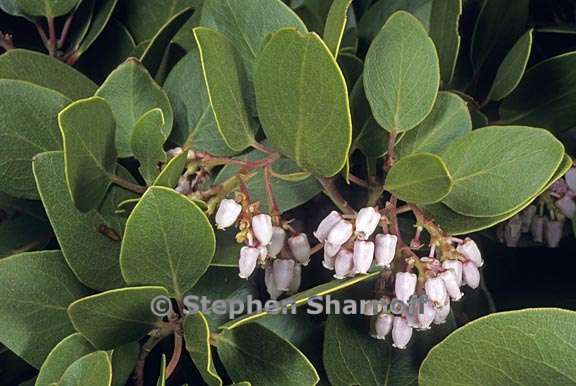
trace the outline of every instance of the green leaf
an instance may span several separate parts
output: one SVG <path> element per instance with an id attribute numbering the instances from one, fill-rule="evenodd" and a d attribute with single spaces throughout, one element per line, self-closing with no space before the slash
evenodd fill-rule
<path id="1" fill-rule="evenodd" d="M 159 187 L 151 187 L 144 195 L 132 212 L 127 223 L 120 259 L 123 276 L 129 284 L 142 284 L 161 285 L 168 289 L 172 296 L 180 298 L 193 287 L 209 266 L 215 251 L 215 238 L 213 228 L 204 214 L 192 201 L 170 189 Z"/>
<path id="2" fill-rule="evenodd" d="M 136 123 L 132 134 L 131 147 L 135 158 L 139 161 L 140 165 L 139 170 L 147 183 L 151 184 L 158 175 L 160 171 L 159 165 L 166 163 L 167 159 L 166 153 L 164 152 L 163 145 L 166 139 L 162 129 L 165 124 L 163 114 L 161 109 L 156 108 L 143 115 Z"/>
<path id="3" fill-rule="evenodd" d="M 270 40 L 259 57 L 255 77 L 256 94 L 259 117 L 267 137 L 274 146 L 304 169 L 321 176 L 333 176 L 344 167 L 351 143 L 351 119 L 346 85 L 342 74 L 331 53 L 319 37 L 313 33 L 303 34 L 294 30 L 286 29 L 273 34 Z"/>
<path id="4" fill-rule="evenodd" d="M 36 157 L 33 164 L 34 172 L 39 191 L 50 221 L 57 237 L 67 262 L 80 281 L 92 289 L 107 289 L 119 287 L 124 285 L 120 271 L 118 259 L 120 247 L 120 243 L 116 240 L 111 239 L 101 232 L 102 229 L 111 229 L 120 236 L 124 230 L 118 229 L 112 216 L 105 216 L 95 211 L 83 213 L 76 209 L 71 198 L 66 184 L 64 168 L 64 157 L 62 152 L 47 152 Z"/>
<path id="5" fill-rule="evenodd" d="M 395 149 L 395 156 L 401 159 L 406 156 L 419 152 L 427 152 L 435 154 L 439 154 L 454 140 L 468 133 L 472 130 L 472 123 L 469 111 L 466 102 L 456 95 L 448 92 L 440 92 L 437 98 L 431 113 L 417 126 L 412 130 L 406 133 Z"/>
<path id="6" fill-rule="evenodd" d="M 54 347 L 42 365 L 34 386 L 49 386 L 53 383 L 57 383 L 70 365 L 82 357 L 96 350 L 87 340 L 78 333 L 74 333 L 64 339 Z"/>
<path id="7" fill-rule="evenodd" d="M 452 142 L 441 155 L 453 179 L 453 189 L 443 202 L 454 211 L 468 216 L 483 217 L 497 216 L 509 212 L 522 205 L 525 201 L 539 192 L 558 168 L 564 156 L 564 146 L 551 134 L 545 130 L 519 126 L 492 126 L 474 131 Z"/>
<path id="8" fill-rule="evenodd" d="M 218 129 L 228 146 L 235 151 L 242 151 L 253 142 L 257 126 L 255 120 L 251 117 L 249 88 L 246 74 L 238 53 L 230 40 L 222 33 L 202 27 L 194 28 L 194 34 L 199 48 L 203 72 L 210 102 Z"/>
<path id="9" fill-rule="evenodd" d="M 221 386 L 223 383 L 214 366 L 210 341 L 210 332 L 207 320 L 201 312 L 188 315 L 184 321 L 183 327 L 184 331 L 184 339 L 186 343 L 186 348 L 196 367 L 200 373 L 204 381 L 210 386 Z"/>
<path id="10" fill-rule="evenodd" d="M 165 386 L 166 384 L 166 355 L 162 354 L 161 362 L 160 366 L 159 377 L 156 384 L 158 386 Z"/>
<path id="11" fill-rule="evenodd" d="M 404 11 L 400 11 L 391 16 L 375 38 L 367 54 L 363 79 L 367 98 L 369 102 L 376 121 L 385 129 L 389 131 L 403 132 L 412 129 L 421 122 L 431 111 L 437 96 L 440 78 L 438 56 L 433 42 L 428 36 L 425 29 L 415 17 Z"/>
<path id="12" fill-rule="evenodd" d="M 432 0 L 432 4 L 430 24 L 430 36 L 436 45 L 438 52 L 440 67 L 441 78 L 445 86 L 451 83 L 456 65 L 460 46 L 459 22 L 462 11 L 462 0 Z"/>
<path id="13" fill-rule="evenodd" d="M 38 194 L 32 174 L 31 160 L 36 154 L 47 151 L 61 149 L 61 135 L 58 128 L 57 119 L 58 112 L 71 101 L 63 95 L 51 90 L 24 81 L 0 79 L 0 100 L 4 101 L 0 105 L 0 138 L 0 190 L 17 198 L 38 199 Z"/>
<path id="14" fill-rule="evenodd" d="M 272 189 L 280 210 L 282 213 L 299 206 L 309 201 L 321 191 L 321 187 L 315 179 L 310 177 L 294 182 L 279 178 L 273 175 L 271 178 L 271 183 Z M 263 170 L 255 170 L 256 175 L 245 183 L 252 201 L 259 201 L 263 211 L 269 210 L 265 188 Z M 274 163 L 272 167 L 274 173 L 288 174 L 301 172 L 301 170 L 293 161 L 283 158 Z M 221 183 L 233 176 L 240 171 L 240 167 L 235 165 L 226 165 L 220 172 L 216 178 L 215 183 Z M 253 151 L 244 156 L 238 158 L 253 161 L 264 158 L 267 155 L 257 151 Z"/>
<path id="15" fill-rule="evenodd" d="M 95 93 L 98 86 L 80 72 L 58 60 L 42 53 L 21 49 L 13 49 L 0 56 L 0 79 L 10 79 L 26 81 L 58 92 L 73 100 L 90 97 Z"/>
<path id="16" fill-rule="evenodd" d="M 66 309 L 69 304 L 88 293 L 87 289 L 80 284 L 68 267 L 60 251 L 44 251 L 19 254 L 0 260 L 0 341 L 13 352 L 32 365 L 39 368 L 53 347 L 65 337 L 74 331 L 66 313 Z"/>
<path id="17" fill-rule="evenodd" d="M 388 148 L 389 133 L 380 126 L 371 115 L 364 124 L 360 133 L 356 139 L 356 144 L 363 154 L 371 158 L 380 158 L 387 154 Z M 403 136 L 407 133 L 400 133 L 396 142 L 396 147 L 402 142 Z"/>
<path id="18" fill-rule="evenodd" d="M 182 174 L 187 162 L 187 152 L 185 151 L 170 160 L 167 164 L 165 164 L 159 174 L 154 181 L 153 186 L 162 186 L 172 188 L 176 187 L 179 179 Z"/>
<path id="19" fill-rule="evenodd" d="M 174 128 L 170 139 L 175 143 L 192 149 L 205 151 L 215 155 L 229 156 L 235 154 L 226 144 L 218 129 L 210 102 L 202 69 L 199 50 L 195 47 L 175 66 L 168 76 L 164 84 L 164 88 L 168 95 L 174 110 Z"/>
<path id="20" fill-rule="evenodd" d="M 406 157 L 397 162 L 388 173 L 385 184 L 385 189 L 391 192 L 402 200 L 412 203 L 427 204 L 438 202 L 448 195 L 452 188 L 452 180 L 447 168 L 441 158 L 435 155 L 428 153 L 417 153 Z"/>
<path id="21" fill-rule="evenodd" d="M 316 385 L 319 380 L 318 374 L 307 358 L 293 345 L 259 324 L 249 324 L 232 330 L 226 330 L 217 336 L 217 344 L 218 354 L 228 373 L 234 382 L 239 382 L 248 378 L 253 386 L 295 386 Z"/>
<path id="22" fill-rule="evenodd" d="M 19 8 L 17 4 L 17 0 L 0 0 L 0 9 L 2 10 L 8 14 L 14 16 L 24 16 L 22 12 Z"/>
<path id="23" fill-rule="evenodd" d="M 370 273 L 367 275 L 360 275 L 353 278 L 342 280 L 334 280 L 309 289 L 284 299 L 285 304 L 293 304 L 297 307 L 306 304 L 313 297 L 320 297 L 338 292 L 378 276 L 381 272 L 376 272 Z M 234 329 L 270 314 L 265 311 L 248 314 L 235 319 L 221 326 L 222 329 Z"/>
<path id="24" fill-rule="evenodd" d="M 144 52 L 140 57 L 141 63 L 147 68 L 150 73 L 155 75 L 157 74 L 166 51 L 169 47 L 170 43 L 178 32 L 184 25 L 186 23 L 193 13 L 192 9 L 188 8 L 183 10 L 171 17 L 161 29 L 159 29 L 146 48 Z"/>
<path id="25" fill-rule="evenodd" d="M 506 56 L 499 68 L 491 90 L 488 97 L 493 100 L 498 101 L 509 95 L 519 84 L 523 76 L 527 66 L 531 51 L 533 30 L 529 30 L 516 43 L 511 50 Z"/>
<path id="26" fill-rule="evenodd" d="M 106 101 L 98 96 L 74 102 L 59 113 L 58 120 L 63 139 L 66 180 L 75 206 L 82 212 L 86 212 L 97 207 L 105 195 L 111 183 L 111 177 L 114 171 L 116 163 L 115 132 L 116 124 L 110 107 Z"/>
<path id="27" fill-rule="evenodd" d="M 110 360 L 108 354 L 103 351 L 97 351 L 81 358 L 74 362 L 65 372 L 57 386 L 110 386 L 112 379 L 112 369 Z"/>
<path id="28" fill-rule="evenodd" d="M 514 44 L 522 35 L 525 31 L 529 12 L 529 0 L 507 1 L 488 0 L 484 2 L 477 18 L 472 37 L 471 50 L 471 59 L 474 68 L 477 73 L 485 64 L 499 64 Z"/>
<path id="29" fill-rule="evenodd" d="M 137 120 L 144 114 L 154 108 L 160 108 L 164 115 L 165 123 L 163 132 L 166 137 L 171 133 L 173 122 L 173 112 L 166 94 L 154 81 L 144 67 L 136 59 L 129 59 L 112 72 L 96 93 L 96 95 L 105 98 L 110 105 L 117 123 L 116 136 L 117 149 L 120 157 L 126 157 L 131 156 L 130 139 Z"/>
<path id="30" fill-rule="evenodd" d="M 32 16 L 44 16 L 49 18 L 53 18 L 67 14 L 75 8 L 79 1 L 80 0 L 16 0 L 17 7 L 26 14 Z"/>
<path id="31" fill-rule="evenodd" d="M 529 386 L 550 385 L 566 385 L 576 383 L 576 370 L 572 364 L 576 359 L 576 338 L 572 332 L 572 327 L 576 322 L 576 312 L 550 308 L 539 308 L 493 314 L 474 321 L 457 330 L 441 343 L 432 349 L 420 369 L 419 384 L 423 386 L 442 385 L 482 385 L 505 386 L 516 384 Z"/>
<path id="32" fill-rule="evenodd" d="M 270 34 L 284 28 L 290 27 L 303 32 L 307 31 L 306 26 L 295 13 L 280 0 L 244 0 L 240 1 L 230 0 L 205 0 L 202 11 L 201 25 L 214 29 L 224 34 L 238 50 L 244 64 L 248 78 L 252 80 L 256 60 Z"/>
<path id="33" fill-rule="evenodd" d="M 324 30 L 323 39 L 326 43 L 327 46 L 332 53 L 334 57 L 338 57 L 343 36 L 348 18 L 348 10 L 352 1 L 353 0 L 334 0 L 329 11 Z"/>
<path id="34" fill-rule="evenodd" d="M 118 0 L 103 0 L 99 2 L 99 6 L 89 25 L 89 27 L 84 37 L 78 45 L 75 56 L 79 57 L 90 48 L 102 33 L 110 20 L 112 14 L 116 7 Z"/>
<path id="35" fill-rule="evenodd" d="M 111 354 L 111 359 L 113 374 L 111 386 L 125 386 L 128 380 L 133 372 L 140 354 L 141 348 L 139 342 L 132 342 L 114 349 Z"/>
<path id="36" fill-rule="evenodd" d="M 165 288 L 149 286 L 147 287 L 131 287 L 112 290 L 83 298 L 76 301 L 68 306 L 68 314 L 75 329 L 83 335 L 95 348 L 106 350 L 112 349 L 125 344 L 139 340 L 149 332 L 161 318 L 151 311 L 151 303 L 156 297 L 169 295 Z"/>
<path id="37" fill-rule="evenodd" d="M 548 182 L 535 196 L 528 199 L 520 206 L 509 212 L 502 215 L 491 217 L 471 217 L 462 215 L 455 212 L 443 204 L 425 205 L 422 209 L 440 225 L 443 230 L 453 235 L 458 235 L 476 232 L 489 228 L 510 218 L 523 210 L 530 205 L 535 197 L 542 194 L 556 181 L 564 175 L 573 166 L 573 161 L 568 155 L 564 155 L 563 161 L 552 177 Z"/>
<path id="38" fill-rule="evenodd" d="M 576 52 L 569 52 L 543 61 L 528 70 L 526 74 L 514 92 L 507 97 L 503 102 L 500 109 L 500 114 L 503 121 L 510 124 L 521 124 L 545 128 L 558 132 L 565 131 L 574 127 L 574 122 L 576 118 L 576 71 Z"/>

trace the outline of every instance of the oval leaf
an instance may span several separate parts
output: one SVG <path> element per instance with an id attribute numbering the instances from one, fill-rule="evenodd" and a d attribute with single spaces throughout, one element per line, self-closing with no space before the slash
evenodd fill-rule
<path id="1" fill-rule="evenodd" d="M 188 315 L 184 321 L 183 327 L 184 331 L 184 337 L 186 344 L 186 348 L 203 379 L 209 386 L 221 386 L 223 383 L 214 366 L 210 341 L 210 332 L 207 320 L 203 314 L 200 312 Z"/>
<path id="2" fill-rule="evenodd" d="M 167 296 L 168 292 L 163 287 L 132 287 L 107 291 L 77 300 L 68 307 L 68 314 L 72 323 L 77 331 L 81 333 L 95 348 L 106 350 L 112 349 L 124 344 L 139 340 L 149 332 L 161 318 L 153 313 L 151 309 L 151 304 L 154 298 L 161 296 Z"/>
<path id="3" fill-rule="evenodd" d="M 403 132 L 412 129 L 421 122 L 431 111 L 437 96 L 440 78 L 438 56 L 433 42 L 420 22 L 412 15 L 404 11 L 400 11 L 391 16 L 375 38 L 368 52 L 365 65 L 365 71 L 363 76 L 366 95 L 371 107 L 375 119 L 383 128 L 389 131 Z"/>
<path id="4" fill-rule="evenodd" d="M 448 195 L 452 187 L 452 180 L 446 166 L 440 157 L 429 153 L 418 153 L 402 159 L 395 164 L 389 172 L 386 178 L 385 189 L 389 191 L 402 200 L 412 203 L 427 204 L 438 202 Z"/>
<path id="5" fill-rule="evenodd" d="M 166 140 L 162 129 L 165 124 L 164 117 L 161 109 L 154 109 L 143 115 L 136 123 L 131 140 L 131 147 L 135 158 L 139 161 L 140 165 L 139 170 L 147 183 L 151 184 L 158 175 L 160 171 L 160 165 L 166 163 L 167 157 L 162 146 Z"/>
<path id="6" fill-rule="evenodd" d="M 540 129 L 518 126 L 491 126 L 474 131 L 452 142 L 441 155 L 453 179 L 453 189 L 443 202 L 454 211 L 467 216 L 484 217 L 497 216 L 512 211 L 541 190 L 559 167 L 564 155 L 564 147 L 550 132 Z"/>
<path id="7" fill-rule="evenodd" d="M 351 143 L 351 120 L 346 85 L 342 74 L 332 55 L 320 38 L 314 33 L 302 34 L 297 31 L 285 29 L 273 35 L 258 59 L 255 82 L 258 111 L 263 128 L 270 142 L 284 154 L 297 162 L 299 166 L 315 174 L 323 176 L 333 176 L 343 168 L 346 161 Z"/>
<path id="8" fill-rule="evenodd" d="M 110 359 L 107 353 L 103 351 L 98 351 L 87 355 L 77 360 L 68 368 L 57 385 L 60 386 L 110 386 L 112 381 L 112 369 Z"/>
<path id="9" fill-rule="evenodd" d="M 163 90 L 157 85 L 143 66 L 136 59 L 129 59 L 110 74 L 106 80 L 98 90 L 96 95 L 106 99 L 110 105 L 117 123 L 116 136 L 116 143 L 118 151 L 120 157 L 131 157 L 130 139 L 137 120 L 144 114 L 154 108 L 160 108 L 164 114 L 165 124 L 162 132 L 167 138 L 172 129 L 173 121 L 173 112 L 167 96 Z"/>
<path id="10" fill-rule="evenodd" d="M 215 251 L 215 238 L 212 226 L 202 211 L 189 199 L 170 189 L 159 187 L 152 187 L 144 195 L 132 212 L 128 220 L 122 246 L 120 261 L 123 276 L 129 284 L 140 284 L 161 285 L 168 289 L 172 296 L 180 298 L 193 287 L 209 266 Z"/>
<path id="11" fill-rule="evenodd" d="M 80 0 L 16 0 L 17 7 L 26 14 L 32 16 L 44 16 L 49 18 L 53 18 L 64 15 L 71 11 L 76 6 Z"/>
<path id="12" fill-rule="evenodd" d="M 236 151 L 241 151 L 254 142 L 254 137 L 257 126 L 255 120 L 251 117 L 249 87 L 243 64 L 241 63 L 239 55 L 229 39 L 221 33 L 207 28 L 199 27 L 194 29 L 194 33 L 200 52 L 202 68 L 210 101 L 219 131 L 230 148 Z"/>
<path id="13" fill-rule="evenodd" d="M 332 4 L 329 11 L 324 30 L 323 39 L 326 43 L 327 46 L 332 53 L 334 57 L 338 57 L 340 46 L 348 18 L 348 10 L 352 1 L 353 0 L 335 0 Z"/>
<path id="14" fill-rule="evenodd" d="M 474 321 L 457 330 L 442 342 L 431 350 L 420 368 L 419 384 L 423 386 L 462 384 L 475 385 L 508 386 L 512 384 L 531 386 L 550 385 L 567 385 L 576 383 L 576 368 L 572 365 L 576 359 L 576 336 L 572 333 L 576 318 L 576 312 L 557 309 L 547 309 L 541 308 L 499 313 L 487 316 Z"/>

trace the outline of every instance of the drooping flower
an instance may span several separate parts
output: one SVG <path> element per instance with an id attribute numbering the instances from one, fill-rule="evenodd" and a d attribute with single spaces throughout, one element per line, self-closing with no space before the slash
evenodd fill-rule
<path id="1" fill-rule="evenodd" d="M 417 281 L 417 275 L 413 273 L 407 272 L 399 272 L 396 274 L 395 285 L 395 293 L 397 299 L 407 303 L 410 298 L 415 292 Z"/>
<path id="2" fill-rule="evenodd" d="M 411 338 L 413 332 L 413 328 L 409 326 L 405 318 L 397 316 L 398 317 L 394 317 L 392 332 L 393 347 L 400 349 L 405 349 Z"/>
<path id="3" fill-rule="evenodd" d="M 477 266 L 471 261 L 468 261 L 463 264 L 463 283 L 467 285 L 471 288 L 474 289 L 478 288 L 480 281 L 480 273 Z"/>
<path id="4" fill-rule="evenodd" d="M 374 243 L 370 241 L 357 240 L 354 244 L 354 251 L 353 256 L 356 273 L 366 274 L 370 268 L 374 257 Z"/>
<path id="5" fill-rule="evenodd" d="M 340 214 L 336 211 L 332 211 L 329 215 L 324 218 L 318 226 L 317 230 L 314 232 L 314 236 L 321 242 L 325 242 L 329 232 L 342 218 Z"/>
<path id="6" fill-rule="evenodd" d="M 260 214 L 252 217 L 252 228 L 255 236 L 262 245 L 268 245 L 271 241 L 273 233 L 273 229 L 271 216 L 267 214 Z"/>
<path id="7" fill-rule="evenodd" d="M 385 268 L 389 268 L 395 256 L 397 241 L 397 236 L 389 234 L 377 234 L 375 238 L 375 257 L 377 266 Z"/>
<path id="8" fill-rule="evenodd" d="M 274 258 L 280 253 L 286 241 L 286 232 L 280 227 L 273 227 L 273 232 L 269 247 L 268 248 L 268 255 Z"/>
<path id="9" fill-rule="evenodd" d="M 284 259 L 276 259 L 273 263 L 273 276 L 278 290 L 283 291 L 288 291 L 294 275 L 294 268 L 295 264 L 294 260 Z"/>
<path id="10" fill-rule="evenodd" d="M 225 229 L 233 225 L 236 221 L 242 210 L 242 206 L 232 199 L 225 199 L 221 201 L 221 202 L 215 216 L 215 220 L 218 229 Z"/>
<path id="11" fill-rule="evenodd" d="M 239 270 L 239 277 L 246 279 L 253 273 L 256 267 L 260 254 L 260 250 L 255 247 L 251 247 L 245 246 L 240 249 Z"/>
<path id="12" fill-rule="evenodd" d="M 457 246 L 457 251 L 469 260 L 473 262 L 477 267 L 481 267 L 484 264 L 481 253 L 476 243 L 471 238 L 466 238 L 463 243 Z"/>
<path id="13" fill-rule="evenodd" d="M 381 219 L 381 215 L 375 208 L 371 207 L 367 207 L 361 209 L 358 213 L 355 222 L 355 231 L 357 235 L 360 240 L 366 240 L 373 234 L 377 227 Z"/>
<path id="14" fill-rule="evenodd" d="M 311 248 L 306 234 L 302 233 L 297 235 L 293 236 L 288 239 L 288 244 L 294 258 L 300 263 L 305 266 L 307 266 L 310 260 Z"/>

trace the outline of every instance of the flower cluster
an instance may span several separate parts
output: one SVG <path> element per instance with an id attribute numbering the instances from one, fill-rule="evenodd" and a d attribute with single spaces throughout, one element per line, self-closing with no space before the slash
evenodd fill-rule
<path id="1" fill-rule="evenodd" d="M 517 247 L 523 234 L 530 234 L 534 242 L 539 243 L 546 243 L 550 248 L 554 248 L 558 247 L 562 238 L 564 226 L 566 218 L 571 219 L 576 215 L 576 168 L 572 168 L 565 176 L 554 183 L 546 193 L 539 197 L 537 201 L 521 212 L 513 217 L 505 223 L 500 225 L 497 230 L 499 240 L 509 247 Z"/>
<path id="2" fill-rule="evenodd" d="M 479 288 L 480 280 L 480 273 L 479 269 L 483 264 L 481 253 L 475 242 L 470 239 L 461 240 L 452 238 L 450 242 L 456 243 L 456 258 L 441 261 L 432 255 L 421 259 L 422 264 L 419 269 L 419 275 L 413 272 L 408 264 L 409 270 L 397 272 L 394 278 L 394 292 L 396 299 L 408 304 L 412 304 L 412 297 L 426 295 L 427 302 L 419 309 L 405 308 L 406 312 L 400 316 L 394 316 L 388 313 L 381 312 L 373 317 L 373 338 L 384 339 L 392 331 L 393 347 L 404 349 L 410 340 L 414 329 L 421 331 L 430 329 L 432 324 L 443 324 L 450 313 L 450 301 L 460 301 L 463 295 L 461 287 L 466 285 L 473 289 Z"/>
<path id="3" fill-rule="evenodd" d="M 346 219 L 336 211 L 332 211 L 327 217 L 322 220 L 314 234 L 317 239 L 324 245 L 324 259 L 323 264 L 325 268 L 335 271 L 334 278 L 341 279 L 359 274 L 367 274 L 375 258 L 376 266 L 384 268 L 390 266 L 395 254 L 397 239 L 395 235 L 378 233 L 371 241 L 372 236 L 380 224 L 381 216 L 378 210 L 372 207 L 367 207 L 362 209 L 355 215 L 355 219 Z"/>
<path id="4" fill-rule="evenodd" d="M 269 214 L 259 213 L 259 205 L 246 203 L 239 194 L 239 199 L 226 199 L 222 200 L 216 213 L 215 220 L 218 229 L 224 230 L 236 224 L 239 231 L 235 239 L 245 245 L 240 249 L 239 266 L 239 276 L 245 279 L 251 276 L 258 265 L 265 269 L 265 282 L 267 290 L 272 299 L 276 299 L 285 292 L 294 293 L 300 288 L 302 266 L 308 265 L 311 254 L 311 248 L 306 234 L 296 232 L 286 224 L 273 224 L 273 219 Z"/>

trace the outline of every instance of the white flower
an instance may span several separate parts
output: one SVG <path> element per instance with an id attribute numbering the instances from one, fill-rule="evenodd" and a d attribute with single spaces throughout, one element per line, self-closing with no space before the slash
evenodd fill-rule
<path id="1" fill-rule="evenodd" d="M 225 229 L 233 225 L 236 221 L 242 210 L 242 206 L 234 201 L 233 199 L 225 199 L 221 201 L 221 202 L 215 216 L 215 220 L 218 229 Z"/>
<path id="2" fill-rule="evenodd" d="M 353 232 L 353 225 L 349 222 L 345 220 L 340 220 L 334 225 L 328 234 L 327 238 L 327 242 L 334 245 L 341 245 L 345 243 L 352 236 Z"/>
<path id="3" fill-rule="evenodd" d="M 446 261 L 442 262 L 442 267 L 446 270 L 452 270 L 455 276 L 458 286 L 462 286 L 462 264 L 463 263 L 458 260 L 444 260 Z"/>
<path id="4" fill-rule="evenodd" d="M 370 241 L 357 240 L 354 244 L 354 252 L 353 256 L 356 273 L 365 274 L 368 272 L 372 263 L 374 255 L 374 243 Z"/>
<path id="5" fill-rule="evenodd" d="M 421 309 L 417 309 L 419 325 L 418 330 L 426 330 L 430 329 L 431 324 L 433 323 L 437 313 L 436 307 L 430 302 L 426 302 Z"/>
<path id="6" fill-rule="evenodd" d="M 445 323 L 447 318 L 450 313 L 450 302 L 446 302 L 444 305 L 439 308 L 437 308 L 436 313 L 434 320 L 434 324 L 440 325 L 441 324 Z M 473 267 L 477 269 L 475 266 Z"/>
<path id="7" fill-rule="evenodd" d="M 363 240 L 367 240 L 372 234 L 376 229 L 379 223 L 381 218 L 381 214 L 377 210 L 372 207 L 367 207 L 360 210 L 357 215 L 355 222 L 355 230 L 357 235 L 359 239 Z"/>
<path id="8" fill-rule="evenodd" d="M 537 215 L 533 220 L 530 229 L 534 242 L 539 243 L 543 243 L 544 241 L 544 232 L 545 224 L 546 220 L 545 217 Z"/>
<path id="9" fill-rule="evenodd" d="M 380 313 L 375 317 L 374 324 L 374 338 L 383 340 L 389 334 L 392 329 L 394 317 L 392 315 L 385 313 Z"/>
<path id="10" fill-rule="evenodd" d="M 471 288 L 474 289 L 478 288 L 480 281 L 480 273 L 476 265 L 472 261 L 468 261 L 463 264 L 463 282 Z"/>
<path id="11" fill-rule="evenodd" d="M 483 261 L 481 253 L 476 243 L 470 238 L 466 238 L 462 244 L 458 245 L 457 251 L 469 260 L 475 263 L 477 267 L 481 267 L 483 265 Z"/>
<path id="12" fill-rule="evenodd" d="M 567 184 L 569 188 L 572 192 L 576 192 L 576 168 L 574 167 L 569 170 L 565 176 L 565 179 Z"/>
<path id="13" fill-rule="evenodd" d="M 342 218 L 340 214 L 336 211 L 332 211 L 329 215 L 322 220 L 317 229 L 314 233 L 314 236 L 321 242 L 325 242 L 329 232 Z"/>
<path id="14" fill-rule="evenodd" d="M 448 294 L 452 300 L 457 301 L 461 299 L 463 295 L 460 289 L 456 275 L 452 270 L 448 270 L 439 274 L 439 276 L 442 280 L 444 282 L 445 288 Z"/>
<path id="15" fill-rule="evenodd" d="M 395 294 L 397 299 L 402 301 L 406 303 L 414 293 L 416 288 L 417 280 L 417 275 L 409 272 L 399 272 L 396 274 L 395 285 Z"/>
<path id="16" fill-rule="evenodd" d="M 268 248 L 268 256 L 275 258 L 279 254 L 284 246 L 286 239 L 286 232 L 280 227 L 273 227 L 273 232 L 269 247 Z"/>
<path id="17" fill-rule="evenodd" d="M 548 247 L 552 248 L 556 248 L 559 246 L 563 233 L 564 221 L 556 220 L 555 221 L 547 219 L 545 223 L 544 230 L 544 236 Z"/>
<path id="18" fill-rule="evenodd" d="M 336 256 L 334 264 L 335 273 L 334 276 L 337 279 L 342 279 L 350 275 L 354 274 L 354 266 L 353 253 L 349 250 L 342 248 Z"/>
<path id="19" fill-rule="evenodd" d="M 530 227 L 533 220 L 537 213 L 538 208 L 534 205 L 530 205 L 529 207 L 523 210 L 520 214 L 522 221 L 522 233 L 526 233 L 530 231 Z"/>
<path id="20" fill-rule="evenodd" d="M 408 324 L 405 318 L 401 317 L 394 317 L 392 332 L 393 347 L 400 349 L 405 349 L 410 340 L 412 336 L 413 330 Z"/>
<path id="21" fill-rule="evenodd" d="M 323 267 L 329 270 L 334 270 L 335 268 L 335 255 L 331 255 L 327 253 L 327 249 L 324 249 L 324 255 L 323 264 L 322 262 Z"/>
<path id="22" fill-rule="evenodd" d="M 447 299 L 448 295 L 443 280 L 438 277 L 433 278 L 429 278 L 425 283 L 425 291 L 429 299 L 435 306 L 439 307 L 445 303 Z"/>
<path id="23" fill-rule="evenodd" d="M 273 233 L 273 229 L 271 216 L 266 214 L 260 214 L 252 217 L 252 227 L 254 235 L 262 245 L 268 245 L 271 241 Z"/>
<path id="24" fill-rule="evenodd" d="M 246 279 L 254 272 L 260 253 L 259 248 L 243 246 L 240 251 L 239 268 L 239 277 Z"/>
<path id="25" fill-rule="evenodd" d="M 310 260 L 310 256 L 311 248 L 306 234 L 302 233 L 288 239 L 288 244 L 291 251 L 295 259 L 300 263 L 305 266 L 307 266 Z"/>
<path id="26" fill-rule="evenodd" d="M 572 219 L 576 213 L 576 203 L 575 203 L 573 198 L 567 195 L 562 198 L 556 201 L 555 204 L 560 210 L 564 215 L 566 217 L 570 219 Z"/>
<path id="27" fill-rule="evenodd" d="M 301 283 L 302 269 L 302 265 L 300 264 L 296 264 L 294 265 L 292 281 L 291 282 L 288 291 L 289 294 L 297 293 L 300 287 Z"/>
<path id="28" fill-rule="evenodd" d="M 273 263 L 273 276 L 278 290 L 283 291 L 288 291 L 294 275 L 294 268 L 295 264 L 294 260 L 280 259 L 276 259 Z"/>
<path id="29" fill-rule="evenodd" d="M 265 273 L 265 283 L 267 291 L 269 294 L 271 299 L 274 300 L 278 299 L 278 297 L 282 295 L 283 291 L 278 290 L 278 289 L 274 280 L 273 274 L 273 270 L 272 266 L 270 266 L 266 268 Z"/>
<path id="30" fill-rule="evenodd" d="M 393 260 L 395 256 L 396 247 L 397 241 L 397 236 L 389 234 L 378 234 L 375 238 L 375 254 L 376 262 L 377 266 L 382 267 L 389 267 Z"/>
<path id="31" fill-rule="evenodd" d="M 327 241 L 324 245 L 324 255 L 329 257 L 333 257 L 337 255 L 341 248 L 341 245 L 339 244 L 335 245 L 328 242 Z"/>

